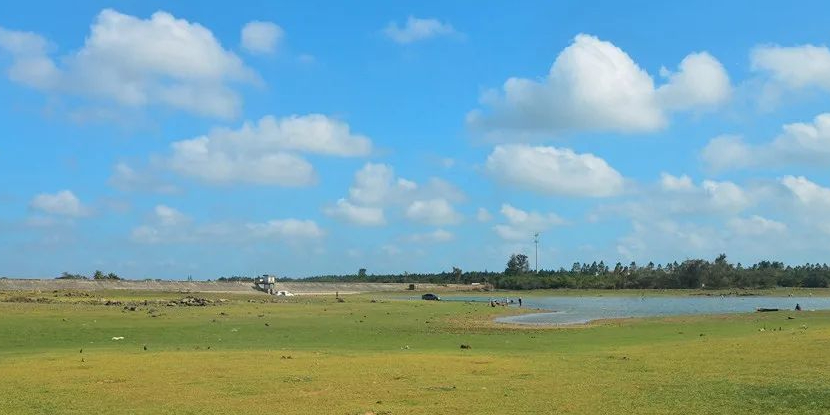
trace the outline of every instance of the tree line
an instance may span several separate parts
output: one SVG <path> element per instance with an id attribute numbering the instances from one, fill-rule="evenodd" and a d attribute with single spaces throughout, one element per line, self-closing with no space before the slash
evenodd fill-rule
<path id="1" fill-rule="evenodd" d="M 456 266 L 450 270 L 434 273 L 369 274 L 363 267 L 356 274 L 344 275 L 323 275 L 306 278 L 278 277 L 277 281 L 400 283 L 465 284 L 479 283 L 487 287 L 518 290 L 533 289 L 698 289 L 797 287 L 814 288 L 830 286 L 830 267 L 826 263 L 791 266 L 778 261 L 765 260 L 751 265 L 731 264 L 724 253 L 712 260 L 690 259 L 662 264 L 649 263 L 643 266 L 633 262 L 626 265 L 618 262 L 612 266 L 603 261 L 587 263 L 576 262 L 569 268 L 531 270 L 525 254 L 512 254 L 503 271 L 464 271 Z M 96 271 L 91 278 L 80 274 L 63 273 L 58 279 L 78 279 L 117 280 L 121 278 L 115 274 Z M 235 275 L 216 279 L 221 282 L 253 282 L 255 277 Z"/>
<path id="2" fill-rule="evenodd" d="M 747 266 L 728 262 L 725 254 L 720 255 L 712 261 L 701 259 L 689 259 L 679 263 L 656 264 L 652 262 L 642 266 L 634 262 L 625 265 L 619 262 L 611 266 L 602 261 L 589 263 L 575 262 L 570 269 L 562 268 L 551 270 L 541 269 L 537 272 L 530 270 L 526 254 L 513 254 L 503 272 L 474 271 L 468 272 L 455 267 L 451 270 L 438 273 L 368 274 L 363 270 L 355 275 L 326 275 L 302 279 L 306 281 L 333 282 L 375 282 L 459 284 L 481 283 L 500 289 L 556 289 L 560 288 L 581 289 L 697 289 L 797 287 L 817 288 L 830 286 L 830 267 L 826 264 L 809 264 L 790 266 L 778 261 L 763 261 Z"/>
<path id="3" fill-rule="evenodd" d="M 97 270 L 93 273 L 91 278 L 85 275 L 81 274 L 75 274 L 67 272 L 63 272 L 60 276 L 56 277 L 56 279 L 65 279 L 86 280 L 90 279 L 97 280 L 119 280 L 123 279 L 116 274 L 111 272 L 105 274 L 103 271 Z"/>

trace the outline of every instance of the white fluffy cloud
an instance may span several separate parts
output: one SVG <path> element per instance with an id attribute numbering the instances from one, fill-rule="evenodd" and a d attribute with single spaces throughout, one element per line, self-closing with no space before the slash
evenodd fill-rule
<path id="1" fill-rule="evenodd" d="M 230 83 L 258 83 L 260 78 L 233 53 L 225 49 L 207 28 L 161 11 L 154 13 L 148 20 L 124 14 L 111 9 L 102 10 L 93 23 L 84 44 L 78 51 L 53 59 L 49 54 L 48 42 L 38 34 L 0 29 L 0 47 L 14 58 L 8 75 L 12 80 L 46 92 L 67 94 L 114 102 L 129 107 L 142 107 L 150 105 L 162 105 L 209 117 L 230 118 L 237 116 L 241 109 L 242 100 L 231 87 Z"/>
<path id="2" fill-rule="evenodd" d="M 792 164 L 803 164 L 826 165 L 830 160 L 830 113 L 824 113 L 815 117 L 812 123 L 795 123 L 783 125 L 781 134 L 770 142 L 758 144 L 747 143 L 741 136 L 720 136 L 712 139 L 702 151 L 701 156 L 708 167 L 714 170 L 721 170 L 761 167 L 775 167 Z"/>
<path id="3" fill-rule="evenodd" d="M 709 180 L 704 180 L 701 187 L 706 197 L 706 199 L 712 208 L 717 211 L 734 212 L 738 212 L 743 210 L 751 204 L 751 200 L 743 189 L 734 183 L 726 181 L 720 182 Z"/>
<path id="4" fill-rule="evenodd" d="M 670 213 L 737 213 L 751 206 L 754 202 L 747 191 L 733 182 L 725 181 L 704 180 L 699 186 L 694 184 L 688 175 L 676 176 L 666 173 L 662 173 L 660 183 L 662 193 L 655 194 L 655 200 L 645 201 L 647 207 Z"/>
<path id="5" fill-rule="evenodd" d="M 467 115 L 467 123 L 473 128 L 498 134 L 502 132 L 558 133 L 566 131 L 586 131 L 645 132 L 659 130 L 667 124 L 667 112 L 675 110 L 709 109 L 725 102 L 731 95 L 731 87 L 728 76 L 722 65 L 706 52 L 692 54 L 683 59 L 677 72 L 661 71 L 668 81 L 657 89 L 650 75 L 636 64 L 628 54 L 611 43 L 590 35 L 581 34 L 576 36 L 573 43 L 561 52 L 543 80 L 510 78 L 504 84 L 501 92 L 490 91 L 482 96 L 481 102 L 488 110 L 474 110 Z M 504 135 L 508 140 L 517 135 Z"/>
<path id="6" fill-rule="evenodd" d="M 494 226 L 495 232 L 502 238 L 506 240 L 530 240 L 535 233 L 543 232 L 554 226 L 562 225 L 566 222 L 563 219 L 554 213 L 550 213 L 544 214 L 536 212 L 528 212 L 514 207 L 508 204 L 503 204 L 501 210 L 502 215 L 506 218 L 507 223 Z"/>
<path id="7" fill-rule="evenodd" d="M 656 92 L 659 101 L 666 110 L 673 110 L 704 109 L 708 107 L 713 107 L 723 103 L 729 99 L 732 89 L 729 78 L 722 64 L 707 52 L 689 54 L 681 61 L 678 72 L 671 72 L 665 68 L 661 68 L 661 74 L 667 79 L 667 83 L 659 87 Z"/>
<path id="8" fill-rule="evenodd" d="M 752 50 L 750 57 L 752 69 L 766 74 L 774 81 L 784 86 L 797 89 L 809 87 L 818 87 L 830 92 L 830 50 L 824 46 L 807 45 L 788 47 L 773 45 L 766 45 L 757 47 Z"/>
<path id="9" fill-rule="evenodd" d="M 673 191 L 689 191 L 694 190 L 695 186 L 693 183 L 691 178 L 687 175 L 678 176 L 674 176 L 665 172 L 661 174 L 661 186 L 663 190 L 672 192 Z"/>
<path id="10" fill-rule="evenodd" d="M 68 190 L 63 190 L 53 194 L 42 193 L 35 196 L 30 203 L 30 208 L 41 213 L 52 215 L 76 218 L 88 215 L 90 212 L 89 208 L 83 205 L 78 197 L 72 192 Z"/>
<path id="11" fill-rule="evenodd" d="M 264 55 L 273 54 L 284 35 L 283 29 L 279 26 L 271 22 L 253 21 L 246 24 L 241 31 L 241 41 L 242 47 L 252 54 Z"/>
<path id="12" fill-rule="evenodd" d="M 793 195 L 799 203 L 805 206 L 821 209 L 830 209 L 830 189 L 819 185 L 802 176 L 797 177 L 793 176 L 785 176 L 780 181 Z"/>
<path id="13" fill-rule="evenodd" d="M 738 256 L 740 261 L 752 261 L 785 255 L 804 260 L 813 260 L 826 254 L 826 247 L 830 237 L 830 219 L 826 216 L 830 208 L 830 189 L 801 176 L 785 176 L 777 180 L 753 180 L 749 184 L 739 185 L 733 182 L 706 180 L 696 184 L 686 177 L 663 174 L 659 189 L 650 189 L 637 198 L 618 205 L 621 216 L 631 220 L 632 228 L 630 233 L 618 239 L 617 252 L 627 259 L 662 261 L 679 257 L 694 257 L 711 258 L 722 252 Z M 787 240 L 787 244 L 781 244 L 782 237 Z"/>
<path id="14" fill-rule="evenodd" d="M 611 196 L 621 193 L 623 189 L 623 177 L 602 159 L 589 153 L 578 154 L 571 150 L 552 147 L 534 147 L 526 145 L 501 145 L 496 147 L 487 159 L 486 168 L 489 174 L 497 180 L 506 184 L 545 194 L 575 196 L 602 197 Z"/>
<path id="15" fill-rule="evenodd" d="M 425 19 L 409 16 L 405 25 L 401 26 L 396 22 L 390 22 L 384 30 L 384 34 L 389 38 L 394 41 L 401 44 L 407 44 L 432 38 L 457 34 L 454 28 L 449 23 L 445 23 L 433 18 L 427 18 Z"/>
<path id="16" fill-rule="evenodd" d="M 750 236 L 760 236 L 770 234 L 781 234 L 786 232 L 787 228 L 786 224 L 762 217 L 758 215 L 753 215 L 747 218 L 733 218 L 728 223 L 728 227 L 734 234 Z"/>
<path id="17" fill-rule="evenodd" d="M 132 229 L 131 238 L 134 242 L 145 244 L 176 243 L 197 243 L 209 241 L 219 243 L 234 243 L 258 240 L 272 240 L 293 243 L 316 240 L 322 238 L 326 233 L 313 221 L 290 218 L 286 219 L 272 220 L 260 223 L 235 223 L 227 222 L 205 223 L 196 223 L 190 218 L 176 209 L 163 205 L 157 205 L 154 209 L 149 222 Z"/>
<path id="18" fill-rule="evenodd" d="M 830 219 L 827 214 L 830 209 L 830 188 L 824 187 L 802 176 L 785 176 L 779 180 L 791 197 L 798 219 L 809 227 L 820 231 L 826 234 L 830 234 Z"/>
<path id="19" fill-rule="evenodd" d="M 726 240 L 726 235 L 715 227 L 686 222 L 680 222 L 668 219 L 641 221 L 636 220 L 632 222 L 632 231 L 627 235 L 619 238 L 616 248 L 617 252 L 627 260 L 636 260 L 642 262 L 653 260 L 658 262 L 662 260 L 675 259 L 679 256 L 691 258 L 713 258 L 718 254 L 726 251 L 728 244 Z"/>
<path id="20" fill-rule="evenodd" d="M 368 163 L 356 173 L 353 185 L 349 188 L 349 194 L 351 199 L 357 202 L 370 205 L 374 205 L 387 204 L 395 200 L 399 200 L 403 194 L 414 191 L 418 187 L 416 183 L 402 178 L 396 178 L 393 167 L 383 164 Z"/>
<path id="21" fill-rule="evenodd" d="M 455 203 L 465 201 L 465 196 L 462 191 L 446 181 L 436 178 L 432 178 L 422 185 L 413 181 L 397 176 L 391 166 L 384 164 L 368 163 L 355 174 L 354 182 L 349 189 L 349 197 L 353 202 L 365 205 L 407 205 L 416 200 L 441 198 Z"/>
<path id="22" fill-rule="evenodd" d="M 278 119 L 271 116 L 263 117 L 257 124 L 245 123 L 239 130 L 217 129 L 204 136 L 172 143 L 172 154 L 166 161 L 167 166 L 178 173 L 212 183 L 222 184 L 233 183 L 249 183 L 265 185 L 294 186 L 306 186 L 316 182 L 316 174 L 312 165 L 302 157 L 298 156 L 297 152 L 346 157 L 366 155 L 371 151 L 371 141 L 364 136 L 351 133 L 348 124 L 317 114 L 294 116 Z"/>
<path id="23" fill-rule="evenodd" d="M 359 206 L 352 203 L 347 200 L 340 198 L 334 206 L 324 209 L 324 213 L 328 215 L 345 221 L 354 224 L 364 226 L 380 226 L 386 224 L 386 220 L 384 214 L 384 210 L 379 207 Z"/>
<path id="24" fill-rule="evenodd" d="M 453 206 L 445 199 L 439 198 L 427 200 L 418 200 L 414 201 L 406 208 L 405 215 L 410 220 L 430 225 L 442 225 L 457 224 L 462 220 L 462 216 L 454 210 Z"/>
<path id="25" fill-rule="evenodd" d="M 324 209 L 324 213 L 351 223 L 372 226 L 385 224 L 384 208 L 390 206 L 400 207 L 404 209 L 404 215 L 411 220 L 429 224 L 440 225 L 455 223 L 460 220 L 460 215 L 454 212 L 451 202 L 462 202 L 466 196 L 454 186 L 440 179 L 432 178 L 423 185 L 397 176 L 391 166 L 385 164 L 367 163 L 355 173 L 353 185 L 349 188 L 349 199 L 339 199 L 335 206 Z"/>
<path id="26" fill-rule="evenodd" d="M 769 184 L 758 183 L 746 188 L 729 181 L 704 180 L 698 186 L 686 175 L 676 176 L 662 172 L 658 188 L 652 188 L 645 192 L 634 194 L 635 198 L 600 207 L 588 216 L 594 220 L 599 220 L 608 215 L 614 216 L 618 215 L 643 224 L 659 220 L 680 223 L 689 218 L 709 217 L 714 218 L 730 218 L 758 205 L 770 194 Z"/>

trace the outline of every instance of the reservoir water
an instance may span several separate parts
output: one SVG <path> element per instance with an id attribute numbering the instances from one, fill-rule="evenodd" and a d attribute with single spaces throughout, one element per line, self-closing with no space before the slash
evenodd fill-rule
<path id="1" fill-rule="evenodd" d="M 758 308 L 777 308 L 783 310 L 794 310 L 797 303 L 804 310 L 830 309 L 830 297 L 784 297 L 762 296 L 665 296 L 638 297 L 618 296 L 606 297 L 599 296 L 583 297 L 523 297 L 523 308 L 549 310 L 540 313 L 503 317 L 496 320 L 500 322 L 526 324 L 578 324 L 600 319 L 707 314 L 739 313 L 754 312 Z M 464 301 L 489 302 L 490 297 L 447 297 L 447 301 Z"/>

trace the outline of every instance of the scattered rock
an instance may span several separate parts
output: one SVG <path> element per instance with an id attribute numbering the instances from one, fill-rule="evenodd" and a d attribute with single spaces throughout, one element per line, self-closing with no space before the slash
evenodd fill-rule
<path id="1" fill-rule="evenodd" d="M 177 302 L 181 305 L 190 306 L 206 306 L 213 303 L 212 301 L 202 298 L 189 296 L 182 299 Z"/>

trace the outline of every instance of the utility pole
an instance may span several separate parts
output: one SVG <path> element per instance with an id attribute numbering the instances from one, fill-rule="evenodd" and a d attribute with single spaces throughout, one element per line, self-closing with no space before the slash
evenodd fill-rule
<path id="1" fill-rule="evenodd" d="M 535 252 L 535 270 L 538 275 L 538 250 L 539 238 L 539 234 L 538 232 L 534 234 Z"/>

